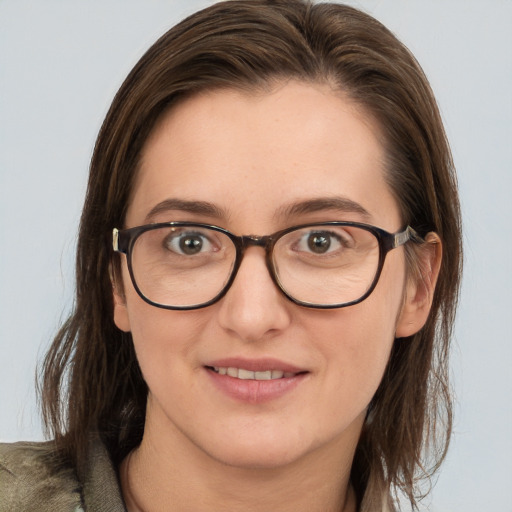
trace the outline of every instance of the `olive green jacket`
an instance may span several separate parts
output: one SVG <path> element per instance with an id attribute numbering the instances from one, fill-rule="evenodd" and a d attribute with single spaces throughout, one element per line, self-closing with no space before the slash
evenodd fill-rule
<path id="1" fill-rule="evenodd" d="M 80 468 L 79 475 L 70 467 L 56 467 L 52 460 L 53 443 L 34 443 L 22 442 L 10 444 L 0 444 L 0 512 L 127 512 L 121 494 L 117 475 L 104 446 L 99 440 L 91 440 L 88 456 L 85 466 Z"/>

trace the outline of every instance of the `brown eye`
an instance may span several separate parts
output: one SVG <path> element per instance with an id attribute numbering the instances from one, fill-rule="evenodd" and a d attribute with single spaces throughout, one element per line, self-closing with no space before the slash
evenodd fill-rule
<path id="1" fill-rule="evenodd" d="M 206 253 L 214 251 L 214 248 L 208 237 L 204 234 L 199 232 L 189 232 L 184 231 L 180 232 L 173 232 L 164 238 L 163 243 L 164 248 L 179 255 L 190 256 L 196 255 L 202 253 Z"/>
<path id="2" fill-rule="evenodd" d="M 190 237 L 183 237 L 179 239 L 179 246 L 182 252 L 189 255 L 196 254 L 201 251 L 203 244 L 202 240 L 198 237 L 194 237 L 188 236 Z"/>
<path id="3" fill-rule="evenodd" d="M 330 235 L 323 233 L 313 233 L 308 236 L 307 240 L 307 244 L 310 250 L 315 253 L 320 254 L 327 252 L 331 245 L 331 239 Z"/>

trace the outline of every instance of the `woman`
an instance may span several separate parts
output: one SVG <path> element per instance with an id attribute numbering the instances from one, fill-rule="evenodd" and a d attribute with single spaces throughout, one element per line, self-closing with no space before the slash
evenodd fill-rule
<path id="1" fill-rule="evenodd" d="M 59 332 L 45 360 L 42 386 L 43 414 L 54 440 L 46 445 L 5 445 L 0 453 L 2 511 L 45 506 L 50 510 L 257 510 L 360 511 L 393 510 L 394 491 L 402 490 L 414 506 L 421 490 L 417 481 L 435 471 L 444 457 L 450 433 L 451 413 L 447 373 L 447 356 L 460 276 L 460 219 L 452 161 L 435 102 L 423 73 L 409 52 L 380 23 L 352 8 L 333 4 L 311 5 L 298 0 L 222 2 L 193 15 L 164 35 L 135 66 L 116 96 L 99 135 L 92 161 L 77 250 L 77 291 L 75 311 Z"/>

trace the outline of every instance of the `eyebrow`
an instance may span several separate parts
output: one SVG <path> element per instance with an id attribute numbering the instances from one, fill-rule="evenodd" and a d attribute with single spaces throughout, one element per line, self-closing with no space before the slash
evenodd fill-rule
<path id="1" fill-rule="evenodd" d="M 156 216 L 162 213 L 165 213 L 171 210 L 177 210 L 220 219 L 227 216 L 223 210 L 214 204 L 204 201 L 193 201 L 174 198 L 170 198 L 159 203 L 152 208 L 146 216 L 145 222 L 149 222 Z"/>
<path id="2" fill-rule="evenodd" d="M 365 220 L 369 220 L 371 217 L 370 213 L 360 204 L 354 201 L 344 197 L 334 196 L 336 197 L 322 197 L 290 204 L 282 207 L 276 212 L 276 216 L 283 217 L 290 217 L 329 210 L 339 211 L 345 213 L 356 213 L 362 216 Z"/>
<path id="3" fill-rule="evenodd" d="M 311 199 L 282 206 L 276 212 L 274 216 L 278 218 L 286 218 L 324 211 L 337 211 L 345 213 L 356 213 L 362 216 L 364 220 L 369 220 L 371 217 L 370 213 L 360 204 L 347 198 L 335 196 Z M 173 198 L 169 198 L 155 205 L 146 216 L 145 221 L 149 223 L 159 214 L 166 213 L 171 210 L 177 210 L 210 217 L 218 219 L 224 219 L 228 217 L 227 213 L 221 208 L 212 203 L 205 201 L 195 201 Z"/>

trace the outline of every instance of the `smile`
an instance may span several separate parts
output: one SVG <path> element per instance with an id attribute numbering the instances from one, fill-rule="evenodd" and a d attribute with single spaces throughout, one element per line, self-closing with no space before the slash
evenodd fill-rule
<path id="1" fill-rule="evenodd" d="M 278 399 L 291 392 L 305 381 L 310 372 L 283 363 L 267 361 L 254 361 L 238 362 L 225 360 L 204 367 L 211 383 L 224 395 L 239 402 L 256 405 Z M 247 365 L 250 369 L 242 367 Z"/>
<path id="2" fill-rule="evenodd" d="M 253 371 L 242 368 L 228 367 L 211 367 L 209 368 L 220 375 L 227 375 L 227 376 L 243 380 L 260 380 L 258 381 L 272 380 L 295 377 L 296 373 L 290 372 L 285 372 L 281 370 L 277 370 Z"/>

